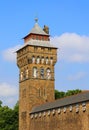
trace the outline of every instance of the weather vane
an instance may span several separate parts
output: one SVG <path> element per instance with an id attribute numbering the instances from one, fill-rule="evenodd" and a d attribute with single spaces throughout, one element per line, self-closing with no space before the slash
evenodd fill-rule
<path id="1" fill-rule="evenodd" d="M 38 22 L 38 18 L 35 18 L 35 22 L 37 23 Z"/>

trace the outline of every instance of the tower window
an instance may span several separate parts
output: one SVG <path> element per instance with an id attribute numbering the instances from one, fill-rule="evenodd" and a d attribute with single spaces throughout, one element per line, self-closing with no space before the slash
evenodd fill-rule
<path id="1" fill-rule="evenodd" d="M 44 57 L 42 57 L 41 62 L 43 65 L 44 63 Z"/>
<path id="2" fill-rule="evenodd" d="M 44 68 L 41 68 L 40 72 L 41 78 L 44 78 Z"/>
<path id="3" fill-rule="evenodd" d="M 32 63 L 35 63 L 35 58 L 36 57 L 32 56 Z"/>
<path id="4" fill-rule="evenodd" d="M 49 67 L 47 70 L 46 77 L 47 75 L 47 79 L 51 79 L 51 71 Z"/>
<path id="5" fill-rule="evenodd" d="M 41 63 L 40 62 L 40 57 L 38 55 L 37 60 L 37 64 Z"/>
<path id="6" fill-rule="evenodd" d="M 47 56 L 46 59 L 46 64 L 48 64 L 49 60 Z"/>
<path id="7" fill-rule="evenodd" d="M 37 78 L 38 74 L 37 68 L 35 66 L 33 69 L 33 77 L 36 78 Z"/>

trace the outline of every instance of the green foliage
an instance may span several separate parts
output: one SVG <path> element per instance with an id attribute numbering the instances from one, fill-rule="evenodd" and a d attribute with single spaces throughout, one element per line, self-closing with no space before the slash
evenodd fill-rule
<path id="1" fill-rule="evenodd" d="M 59 92 L 58 90 L 55 90 L 55 99 L 57 99 L 61 98 L 65 96 L 65 92 L 61 92 L 63 91 Z"/>
<path id="2" fill-rule="evenodd" d="M 15 109 L 12 109 L 7 106 L 1 106 L 0 104 L 0 130 L 18 130 L 18 104 L 16 104 L 14 108 Z M 2 103 L 2 102 L 1 101 L 1 103 Z"/>
<path id="3" fill-rule="evenodd" d="M 75 90 L 69 90 L 66 92 L 66 96 L 69 96 L 80 93 L 82 91 L 78 89 Z"/>
<path id="4" fill-rule="evenodd" d="M 64 91 L 59 92 L 58 90 L 55 90 L 55 99 L 63 98 L 64 97 L 69 96 L 80 93 L 82 91 L 78 89 L 74 90 L 69 90 L 66 92 L 62 92 Z"/>
<path id="5" fill-rule="evenodd" d="M 2 105 L 2 101 L 0 99 L 0 108 Z"/>

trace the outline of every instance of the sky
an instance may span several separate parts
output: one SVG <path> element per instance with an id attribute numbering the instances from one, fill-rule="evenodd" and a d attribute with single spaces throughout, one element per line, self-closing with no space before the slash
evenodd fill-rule
<path id="1" fill-rule="evenodd" d="M 73 90 L 78 89 L 85 90 L 89 90 L 89 0 L 34 0 L 11 0 L 5 1 L 7 0 L 1 0 L 0 3 L 0 63 L 0 100 L 2 100 L 3 104 L 3 105 L 7 105 L 12 108 L 13 108 L 16 103 L 19 99 L 19 70 L 16 64 L 16 55 L 15 51 L 22 45 L 24 44 L 23 39 L 23 37 L 27 35 L 33 27 L 35 23 L 34 19 L 37 17 L 39 26 L 43 28 L 44 24 L 45 25 L 49 26 L 50 32 L 50 37 L 51 43 L 55 45 L 54 46 L 58 47 L 58 55 L 57 62 L 55 66 L 55 89 L 62 91 Z"/>

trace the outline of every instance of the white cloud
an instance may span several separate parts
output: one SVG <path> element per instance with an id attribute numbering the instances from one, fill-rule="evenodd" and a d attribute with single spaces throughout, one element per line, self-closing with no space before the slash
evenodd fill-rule
<path id="1" fill-rule="evenodd" d="M 17 95 L 18 93 L 17 87 L 11 85 L 7 83 L 0 83 L 0 96 L 5 97 L 9 97 Z"/>
<path id="2" fill-rule="evenodd" d="M 89 62 L 89 37 L 87 36 L 82 36 L 75 33 L 65 33 L 59 36 L 54 36 L 56 37 L 51 38 L 51 43 L 53 44 L 59 48 L 58 53 L 58 58 L 68 61 L 73 62 Z M 21 45 L 17 45 L 17 46 L 10 48 L 4 51 L 3 52 L 3 56 L 5 60 L 10 61 L 15 61 L 16 59 L 16 55 L 15 51 L 21 47 Z"/>
<path id="3" fill-rule="evenodd" d="M 85 77 L 86 73 L 85 75 L 85 72 L 79 72 L 73 75 L 70 75 L 68 78 L 68 80 L 72 81 L 79 80 Z"/>
<path id="4" fill-rule="evenodd" d="M 11 61 L 12 62 L 16 61 L 16 50 L 18 50 L 21 46 L 22 45 L 17 45 L 17 46 L 10 48 L 7 49 L 2 52 L 3 58 L 7 61 Z"/>
<path id="5" fill-rule="evenodd" d="M 56 36 L 52 38 L 51 39 L 51 43 L 58 47 L 59 48 L 58 55 L 59 58 L 67 61 L 74 62 L 89 62 L 89 37 L 87 36 L 81 36 L 75 33 L 65 33 L 60 36 Z"/>

